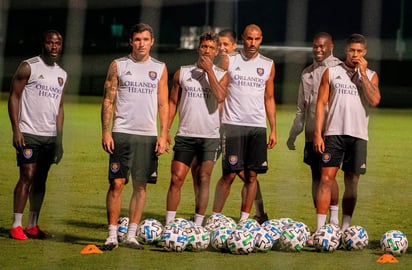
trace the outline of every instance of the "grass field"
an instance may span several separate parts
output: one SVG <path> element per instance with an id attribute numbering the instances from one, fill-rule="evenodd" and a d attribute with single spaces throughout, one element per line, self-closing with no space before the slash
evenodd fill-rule
<path id="1" fill-rule="evenodd" d="M 46 196 L 39 224 L 54 235 L 54 239 L 44 240 L 14 241 L 7 237 L 12 220 L 12 194 L 18 175 L 14 152 L 11 143 L 11 131 L 7 113 L 7 105 L 4 97 L 0 102 L 0 246 L 0 269 L 210 269 L 306 269 L 412 269 L 412 256 L 410 252 L 398 258 L 399 264 L 380 264 L 375 261 L 382 255 L 379 246 L 379 240 L 384 232 L 391 229 L 401 230 L 412 240 L 412 184 L 411 180 L 412 168 L 410 163 L 412 148 L 410 138 L 412 123 L 412 110 L 373 109 L 370 121 L 370 139 L 368 151 L 368 172 L 360 180 L 358 205 L 351 223 L 364 226 L 369 234 L 370 244 L 368 248 L 359 252 L 339 250 L 330 254 L 318 253 L 309 247 L 298 253 L 289 253 L 277 251 L 239 256 L 211 251 L 197 252 L 169 253 L 148 245 L 144 251 L 121 248 L 103 254 L 81 255 L 80 250 L 88 244 L 102 244 L 106 236 L 105 197 L 108 185 L 107 178 L 107 156 L 101 148 L 100 117 L 100 98 L 86 98 L 69 97 L 65 105 L 64 156 L 60 165 L 51 167 Z M 313 231 L 316 221 L 310 193 L 309 168 L 302 163 L 303 134 L 298 138 L 296 151 L 289 151 L 285 144 L 295 111 L 294 106 L 278 106 L 277 115 L 278 145 L 269 152 L 269 172 L 260 178 L 266 210 L 271 218 L 288 217 L 306 223 Z M 160 157 L 158 184 L 148 186 L 148 198 L 143 218 L 152 217 L 164 222 L 166 194 L 169 182 L 171 153 Z M 193 195 L 191 178 L 187 180 L 183 188 L 181 203 L 176 216 L 186 218 L 193 214 Z M 236 180 L 223 213 L 238 220 L 240 205 L 240 180 Z M 214 171 L 211 187 L 211 203 L 213 199 L 213 190 L 221 171 L 219 161 Z M 127 207 L 132 187 L 128 186 L 124 190 L 123 215 L 127 215 Z M 339 172 L 339 184 L 343 195 L 342 176 Z M 22 221 L 26 224 L 27 210 Z"/>

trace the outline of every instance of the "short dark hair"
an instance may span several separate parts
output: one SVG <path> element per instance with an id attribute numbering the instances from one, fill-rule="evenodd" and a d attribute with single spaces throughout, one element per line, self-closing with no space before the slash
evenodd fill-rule
<path id="1" fill-rule="evenodd" d="M 315 40 L 319 38 L 326 38 L 331 40 L 332 41 L 333 41 L 332 37 L 329 33 L 325 32 L 321 32 L 317 33 L 314 37 L 313 40 Z"/>
<path id="2" fill-rule="evenodd" d="M 44 42 L 49 34 L 56 34 L 63 42 L 63 38 L 59 31 L 58 31 L 54 29 L 47 29 L 49 30 L 45 30 L 43 33 L 42 38 L 42 42 Z"/>
<path id="3" fill-rule="evenodd" d="M 152 27 L 148 24 L 144 23 L 140 23 L 133 25 L 130 30 L 129 34 L 129 38 L 132 39 L 133 39 L 133 35 L 136 33 L 140 33 L 146 31 L 150 32 L 151 37 L 153 40 L 154 34 L 153 36 L 153 31 Z"/>
<path id="4" fill-rule="evenodd" d="M 356 34 L 351 34 L 347 39 L 346 44 L 348 45 L 354 43 L 358 43 L 363 44 L 366 48 L 367 42 L 366 38 L 363 35 L 359 34 L 354 33 Z"/>
<path id="5" fill-rule="evenodd" d="M 205 32 L 200 35 L 199 40 L 199 47 L 200 45 L 203 41 L 213 41 L 217 43 L 218 43 L 219 39 L 218 41 L 218 35 L 216 33 L 209 31 L 207 32 Z"/>
<path id="6" fill-rule="evenodd" d="M 237 36 L 235 31 L 230 29 L 223 29 L 225 30 L 221 30 L 218 34 L 219 37 L 228 37 L 232 42 L 236 43 L 237 41 Z"/>

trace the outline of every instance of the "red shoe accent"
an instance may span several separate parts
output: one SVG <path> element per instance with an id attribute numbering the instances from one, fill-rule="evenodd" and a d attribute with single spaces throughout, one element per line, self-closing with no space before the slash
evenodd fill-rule
<path id="1" fill-rule="evenodd" d="M 24 231 L 29 238 L 43 239 L 48 238 L 49 234 L 45 232 L 40 229 L 38 225 L 35 226 L 31 228 L 26 228 L 25 231 Z"/>
<path id="2" fill-rule="evenodd" d="M 17 226 L 17 227 L 11 229 L 9 233 L 9 236 L 14 239 L 19 240 L 28 240 L 28 239 L 27 235 L 24 232 L 22 227 L 21 226 Z"/>

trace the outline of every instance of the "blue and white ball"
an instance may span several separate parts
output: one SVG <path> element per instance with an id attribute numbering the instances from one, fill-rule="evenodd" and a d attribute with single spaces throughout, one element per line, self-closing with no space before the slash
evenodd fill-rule
<path id="1" fill-rule="evenodd" d="M 223 252 L 228 251 L 227 241 L 233 230 L 232 229 L 225 226 L 222 226 L 211 232 L 211 237 L 210 244 L 213 249 Z"/>
<path id="2" fill-rule="evenodd" d="M 118 219 L 118 223 L 117 236 L 119 242 L 123 242 L 126 240 L 128 229 L 129 222 L 129 218 L 127 217 L 121 217 Z"/>
<path id="3" fill-rule="evenodd" d="M 354 226 L 349 227 L 343 232 L 342 239 L 344 246 L 347 250 L 351 250 L 353 249 L 357 250 L 361 250 L 368 246 L 369 242 L 368 234 L 366 230 L 361 226 L 356 225 Z"/>
<path id="4" fill-rule="evenodd" d="M 342 235 L 338 226 L 330 224 L 325 224 L 314 233 L 313 238 L 313 244 L 315 248 L 317 251 L 332 252 L 337 249 L 340 245 L 340 242 Z"/>
<path id="5" fill-rule="evenodd" d="M 397 256 L 399 256 L 407 252 L 408 248 L 408 241 L 406 235 L 402 232 L 398 230 L 390 230 L 383 234 L 383 235 L 380 241 L 381 248 L 384 253 L 388 253 Z"/>
<path id="6" fill-rule="evenodd" d="M 251 218 L 239 221 L 236 227 L 236 229 L 252 230 L 258 227 L 260 227 L 260 224 L 254 219 L 249 219 Z"/>
<path id="7" fill-rule="evenodd" d="M 160 244 L 166 251 L 170 251 L 181 252 L 185 249 L 188 243 L 188 238 L 187 234 L 184 229 L 179 226 L 178 224 L 174 223 L 169 223 L 169 224 L 165 226 L 161 236 Z"/>
<path id="8" fill-rule="evenodd" d="M 140 243 L 145 244 L 152 244 L 156 245 L 161 239 L 161 237 L 163 230 L 163 226 L 161 222 L 153 218 L 147 218 L 139 223 L 137 231 L 137 239 Z"/>
<path id="9" fill-rule="evenodd" d="M 250 231 L 242 229 L 237 229 L 232 231 L 227 240 L 227 245 L 229 250 L 232 254 L 243 255 L 248 254 L 254 251 L 255 246 L 255 242 L 252 234 Z"/>
<path id="10" fill-rule="evenodd" d="M 187 234 L 188 238 L 188 242 L 187 249 L 193 251 L 199 251 L 207 249 L 210 243 L 210 234 L 212 234 L 203 227 L 198 225 L 193 226 L 195 227 L 190 227 L 186 229 L 185 230 Z"/>
<path id="11" fill-rule="evenodd" d="M 258 227 L 253 229 L 249 232 L 251 232 L 255 242 L 255 251 L 260 252 L 265 252 L 271 250 L 273 246 L 274 242 L 274 240 L 271 233 L 267 228 L 263 227 Z"/>
<path id="12" fill-rule="evenodd" d="M 307 241 L 307 237 L 303 228 L 302 227 L 304 226 L 297 226 L 302 224 L 299 223 L 295 224 L 294 222 L 287 224 L 282 227 L 282 232 L 280 238 L 280 246 L 282 250 L 287 251 L 298 251 L 302 250 L 304 246 L 305 246 Z"/>

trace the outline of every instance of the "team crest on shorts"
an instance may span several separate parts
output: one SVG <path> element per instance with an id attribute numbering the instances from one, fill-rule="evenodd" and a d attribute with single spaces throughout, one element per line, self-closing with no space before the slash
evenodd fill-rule
<path id="1" fill-rule="evenodd" d="M 23 155 L 26 159 L 30 159 L 33 155 L 33 150 L 31 149 L 23 149 Z"/>
<path id="2" fill-rule="evenodd" d="M 120 163 L 116 162 L 114 162 L 110 164 L 110 169 L 112 173 L 117 173 L 120 169 Z"/>
<path id="3" fill-rule="evenodd" d="M 230 155 L 228 159 L 229 163 L 232 165 L 234 165 L 238 163 L 238 156 L 236 155 Z"/>
<path id="4" fill-rule="evenodd" d="M 322 159 L 323 163 L 328 163 L 331 159 L 331 154 L 329 153 L 323 153 L 322 155 Z"/>
<path id="5" fill-rule="evenodd" d="M 264 69 L 262 68 L 257 68 L 257 74 L 260 76 L 264 75 Z"/>
<path id="6" fill-rule="evenodd" d="M 63 86 L 64 82 L 63 78 L 62 77 L 58 77 L 58 82 L 60 86 Z"/>
<path id="7" fill-rule="evenodd" d="M 149 71 L 149 77 L 151 80 L 155 80 L 157 77 L 157 73 L 154 71 Z"/>

